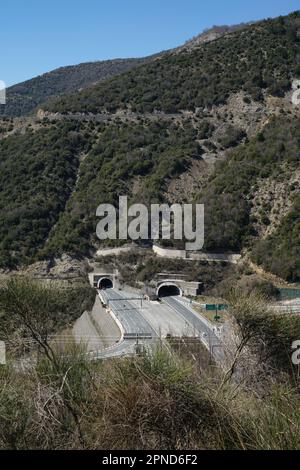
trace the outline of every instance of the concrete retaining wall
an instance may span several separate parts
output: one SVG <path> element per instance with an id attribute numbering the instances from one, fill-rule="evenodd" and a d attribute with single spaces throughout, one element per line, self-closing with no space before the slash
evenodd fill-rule
<path id="1" fill-rule="evenodd" d="M 85 345 L 88 351 L 103 350 L 116 344 L 123 337 L 119 327 L 114 320 L 111 315 L 102 305 L 98 296 L 97 296 L 93 307 L 92 312 L 84 312 L 83 314 L 75 323 L 72 331 L 74 339 L 77 344 L 81 343 Z"/>
<path id="2" fill-rule="evenodd" d="M 153 252 L 159 256 L 162 257 L 171 258 L 175 258 L 186 259 L 186 250 L 180 250 L 165 248 L 160 247 L 157 245 L 153 245 Z"/>
<path id="3" fill-rule="evenodd" d="M 157 245 L 153 245 L 153 250 L 158 256 L 172 259 L 176 258 L 190 260 L 208 261 L 225 262 L 236 264 L 241 258 L 241 254 L 229 254 L 221 253 L 217 254 L 211 253 L 191 252 L 184 250 L 179 250 L 167 248 L 163 248 Z"/>
<path id="4" fill-rule="evenodd" d="M 187 258 L 192 260 L 209 261 L 226 262 L 230 263 L 237 264 L 240 259 L 241 259 L 241 255 L 239 254 L 224 254 L 202 253 L 198 253 L 188 252 L 187 257 Z"/>
<path id="5" fill-rule="evenodd" d="M 212 253 L 195 252 L 191 252 L 184 250 L 180 250 L 169 248 L 164 248 L 157 245 L 153 245 L 153 251 L 157 256 L 172 259 L 178 259 L 206 261 L 225 262 L 237 264 L 241 258 L 240 254 Z M 97 256 L 109 256 L 113 255 L 118 256 L 118 255 L 130 252 L 131 250 L 143 252 L 143 247 L 129 246 L 123 247 L 103 249 L 97 251 Z"/>
<path id="6" fill-rule="evenodd" d="M 105 249 L 101 249 L 97 251 L 96 255 L 99 256 L 109 256 L 113 255 L 117 256 L 124 253 L 127 253 L 134 249 L 135 251 L 135 247 L 131 246 L 127 246 L 123 247 L 111 248 Z"/>

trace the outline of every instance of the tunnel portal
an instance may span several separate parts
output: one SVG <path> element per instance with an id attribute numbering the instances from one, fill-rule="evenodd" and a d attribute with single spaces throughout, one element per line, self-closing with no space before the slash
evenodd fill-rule
<path id="1" fill-rule="evenodd" d="M 113 283 L 111 279 L 104 277 L 98 281 L 98 289 L 103 290 L 111 288 L 113 288 Z"/>
<path id="2" fill-rule="evenodd" d="M 158 288 L 157 293 L 157 295 L 159 298 L 164 297 L 177 296 L 181 296 L 182 294 L 182 292 L 180 288 L 175 284 L 163 284 Z"/>

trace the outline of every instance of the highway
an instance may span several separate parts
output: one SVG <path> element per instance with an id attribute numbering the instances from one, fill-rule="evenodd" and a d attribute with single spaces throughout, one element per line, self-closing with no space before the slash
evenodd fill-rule
<path id="1" fill-rule="evenodd" d="M 184 318 L 194 329 L 195 333 L 200 337 L 202 341 L 210 351 L 217 361 L 223 361 L 225 357 L 224 350 L 221 341 L 215 333 L 211 324 L 198 313 L 193 310 L 188 303 L 183 302 L 181 297 L 177 296 L 170 297 L 164 297 L 163 302 Z"/>
<path id="2" fill-rule="evenodd" d="M 111 288 L 99 291 L 99 296 L 109 308 L 111 317 L 117 322 L 122 333 L 120 341 L 105 349 L 101 348 L 93 350 L 88 353 L 91 359 L 100 359 L 135 354 L 137 342 L 143 347 L 152 348 L 160 337 L 163 338 L 170 334 L 175 337 L 185 336 L 190 337 L 198 337 L 210 352 L 218 364 L 224 364 L 226 360 L 225 348 L 213 325 L 198 312 L 194 310 L 188 299 L 178 296 L 162 297 L 160 302 L 152 302 L 144 300 L 142 306 L 140 301 L 135 298 L 130 299 L 132 294 L 126 294 Z M 300 312 L 299 300 L 293 305 L 280 305 L 276 306 L 279 312 L 294 313 Z M 86 326 L 91 328 L 90 323 Z"/>
<path id="3" fill-rule="evenodd" d="M 94 351 L 90 353 L 91 359 L 97 359 L 113 357 L 117 357 L 134 354 L 136 349 L 137 337 L 130 338 L 130 335 L 149 336 L 149 339 L 145 339 L 139 338 L 138 343 L 144 346 L 152 346 L 157 338 L 157 335 L 155 331 L 139 312 L 137 308 L 118 291 L 114 289 L 109 289 L 105 290 L 101 290 L 101 295 L 109 306 L 115 316 L 122 325 L 123 335 L 120 342 L 110 348 L 100 351 Z"/>
<path id="4" fill-rule="evenodd" d="M 136 354 L 136 340 L 123 340 L 114 346 L 103 350 L 97 350 L 87 353 L 87 356 L 92 360 L 106 359 L 115 357 L 130 356 Z M 139 344 L 143 344 L 143 341 L 139 341 Z"/>
<path id="5" fill-rule="evenodd" d="M 155 331 L 139 312 L 136 306 L 132 304 L 129 300 L 126 300 L 126 297 L 116 290 L 114 289 L 101 290 L 101 295 L 109 302 L 109 306 L 118 319 L 121 323 L 123 327 L 126 334 L 144 334 L 149 335 L 150 333 L 153 337 L 157 336 Z"/>
<path id="6" fill-rule="evenodd" d="M 179 296 L 164 297 L 161 302 L 155 302 L 143 301 L 143 309 L 139 301 L 135 300 L 126 300 L 131 294 L 126 295 L 115 289 L 112 288 L 99 291 L 99 296 L 108 305 L 112 315 L 117 321 L 122 332 L 121 338 L 119 342 L 106 349 L 95 350 L 88 353 L 91 359 L 100 359 L 132 355 L 136 352 L 137 337 L 138 335 L 138 343 L 145 347 L 153 347 L 161 333 L 163 337 L 172 332 L 177 336 L 198 336 L 213 356 L 218 362 L 224 360 L 224 351 L 220 340 L 216 334 L 212 325 Z"/>

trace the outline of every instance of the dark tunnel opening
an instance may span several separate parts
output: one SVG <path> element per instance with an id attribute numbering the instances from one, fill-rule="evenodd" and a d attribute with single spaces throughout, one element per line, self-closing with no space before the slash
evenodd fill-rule
<path id="1" fill-rule="evenodd" d="M 162 285 L 158 290 L 158 297 L 164 297 L 177 296 L 181 295 L 181 292 L 179 288 L 175 285 Z"/>
<path id="2" fill-rule="evenodd" d="M 111 279 L 107 278 L 103 278 L 99 281 L 98 288 L 101 289 L 106 289 L 113 288 L 113 283 Z"/>

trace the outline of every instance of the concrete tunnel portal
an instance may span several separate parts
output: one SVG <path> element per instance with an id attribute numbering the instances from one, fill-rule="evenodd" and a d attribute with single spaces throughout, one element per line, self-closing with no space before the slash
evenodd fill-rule
<path id="1" fill-rule="evenodd" d="M 104 278 L 99 279 L 98 284 L 98 289 L 103 290 L 111 288 L 113 288 L 113 282 L 110 278 L 106 277 L 102 277 Z"/>
<path id="2" fill-rule="evenodd" d="M 159 298 L 163 297 L 178 296 L 182 296 L 182 290 L 176 284 L 172 283 L 164 283 L 160 285 L 157 290 L 157 295 Z"/>

